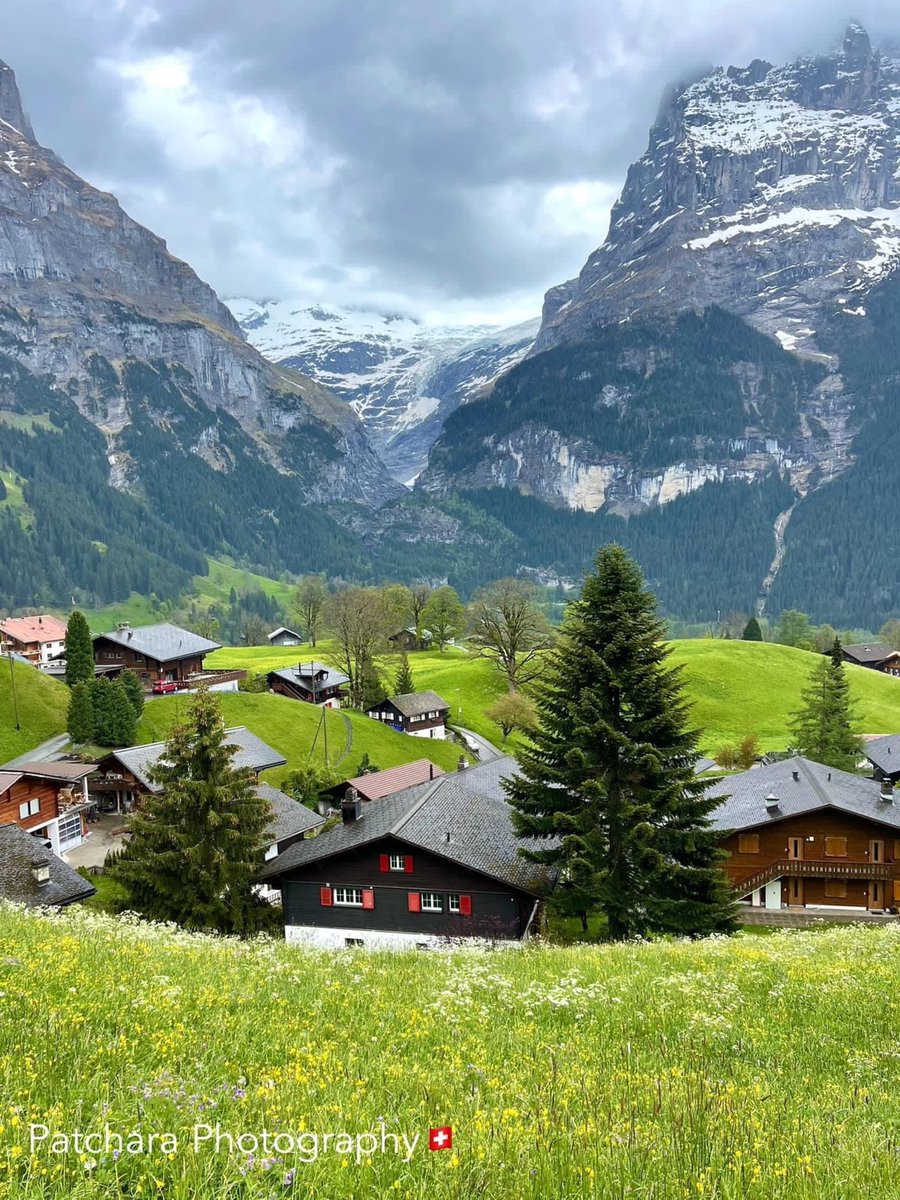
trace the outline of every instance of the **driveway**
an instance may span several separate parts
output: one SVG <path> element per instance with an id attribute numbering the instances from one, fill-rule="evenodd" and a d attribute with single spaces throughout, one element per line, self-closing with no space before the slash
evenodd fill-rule
<path id="1" fill-rule="evenodd" d="M 88 823 L 88 837 L 81 845 L 65 853 L 63 857 L 71 866 L 77 869 L 83 867 L 102 867 L 110 851 L 121 847 L 124 841 L 123 831 L 127 829 L 127 818 L 119 814 L 102 814 L 97 821 Z"/>
<path id="2" fill-rule="evenodd" d="M 466 738 L 471 739 L 478 745 L 479 759 L 480 762 L 488 762 L 504 756 L 504 752 L 500 750 L 490 742 L 479 734 L 458 725 L 451 726 L 460 734 Z"/>
<path id="3" fill-rule="evenodd" d="M 2 765 L 4 769 L 12 769 L 31 762 L 42 762 L 57 761 L 62 757 L 63 751 L 70 741 L 68 734 L 61 734 L 47 740 L 37 747 Z"/>

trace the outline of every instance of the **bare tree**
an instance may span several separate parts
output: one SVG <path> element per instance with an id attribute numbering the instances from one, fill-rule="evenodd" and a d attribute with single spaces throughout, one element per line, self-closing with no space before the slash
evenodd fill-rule
<path id="1" fill-rule="evenodd" d="M 367 680 L 375 655 L 381 650 L 391 630 L 392 616 L 380 589 L 372 588 L 349 587 L 329 598 L 323 621 L 337 643 L 336 656 L 338 663 L 349 679 L 350 701 L 352 706 L 361 708 Z"/>
<path id="2" fill-rule="evenodd" d="M 430 585 L 423 583 L 415 583 L 410 587 L 411 603 L 411 617 L 414 628 L 418 646 L 422 646 L 423 638 L 423 614 L 432 592 Z"/>
<path id="3" fill-rule="evenodd" d="M 422 612 L 422 618 L 442 654 L 448 641 L 465 633 L 467 621 L 466 611 L 456 591 L 448 585 L 433 590 Z"/>
<path id="4" fill-rule="evenodd" d="M 244 615 L 241 624 L 242 640 L 247 645 L 261 645 L 267 641 L 267 626 L 262 617 L 252 612 Z"/>
<path id="5" fill-rule="evenodd" d="M 294 608 L 312 647 L 316 646 L 317 637 L 322 623 L 322 616 L 328 597 L 328 592 L 325 579 L 320 575 L 307 575 L 300 580 L 294 595 Z"/>
<path id="6" fill-rule="evenodd" d="M 495 582 L 477 592 L 470 607 L 470 626 L 472 639 L 481 649 L 481 654 L 491 659 L 504 674 L 510 691 L 514 691 L 539 674 L 541 652 L 549 648 L 553 641 L 552 629 L 537 602 L 538 590 L 531 584 L 523 580 L 509 578 Z"/>

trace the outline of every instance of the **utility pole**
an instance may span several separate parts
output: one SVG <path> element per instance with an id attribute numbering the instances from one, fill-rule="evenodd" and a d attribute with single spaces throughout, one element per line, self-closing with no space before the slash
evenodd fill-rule
<path id="1" fill-rule="evenodd" d="M 10 669 L 12 695 L 16 730 L 20 732 L 20 725 L 17 698 L 16 683 L 13 656 L 11 649 L 8 653 Z"/>

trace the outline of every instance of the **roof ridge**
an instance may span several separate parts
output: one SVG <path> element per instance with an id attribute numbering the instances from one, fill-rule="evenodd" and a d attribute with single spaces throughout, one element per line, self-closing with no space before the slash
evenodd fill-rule
<path id="1" fill-rule="evenodd" d="M 432 784 L 412 807 L 403 814 L 390 828 L 387 832 L 387 836 L 393 835 L 397 835 L 405 823 L 411 819 L 441 786 L 447 781 L 450 776 L 444 775 L 433 781 Z"/>
<path id="2" fill-rule="evenodd" d="M 810 785 L 823 804 L 830 807 L 841 807 L 841 805 L 835 803 L 828 795 L 810 768 L 812 764 L 804 757 L 800 756 L 798 759 L 798 764 Z M 825 767 L 829 772 L 840 769 Z M 824 764 L 816 764 L 824 767 Z"/>

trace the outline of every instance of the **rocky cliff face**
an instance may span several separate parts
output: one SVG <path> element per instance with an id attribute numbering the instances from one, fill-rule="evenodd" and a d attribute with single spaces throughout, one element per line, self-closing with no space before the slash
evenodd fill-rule
<path id="1" fill-rule="evenodd" d="M 263 301 L 236 299 L 227 301 L 248 339 L 270 360 L 302 372 L 346 399 L 361 419 L 377 451 L 395 478 L 409 484 L 424 469 L 430 449 L 448 416 L 518 362 L 532 346 L 538 327 L 538 320 L 504 330 L 489 326 L 429 327 L 402 316 L 275 300 Z"/>
<path id="2" fill-rule="evenodd" d="M 185 447 L 227 473 L 229 456 L 216 454 L 219 414 L 234 418 L 246 435 L 248 453 L 297 478 L 298 498 L 315 501 L 340 499 L 379 504 L 400 492 L 369 445 L 361 424 L 344 403 L 321 386 L 287 368 L 274 367 L 246 342 L 234 317 L 190 267 L 169 253 L 164 242 L 127 216 L 114 197 L 87 184 L 38 143 L 24 112 L 12 69 L 0 63 L 0 330 L 5 350 L 36 375 L 48 375 L 107 437 L 113 486 L 139 490 L 152 475 L 153 463 L 140 461 L 122 443 L 138 409 L 153 411 L 151 398 L 141 394 L 133 372 L 129 388 L 125 368 L 135 362 L 179 368 L 174 387 L 205 428 Z M 152 411 L 157 427 L 179 438 L 170 413 Z"/>

